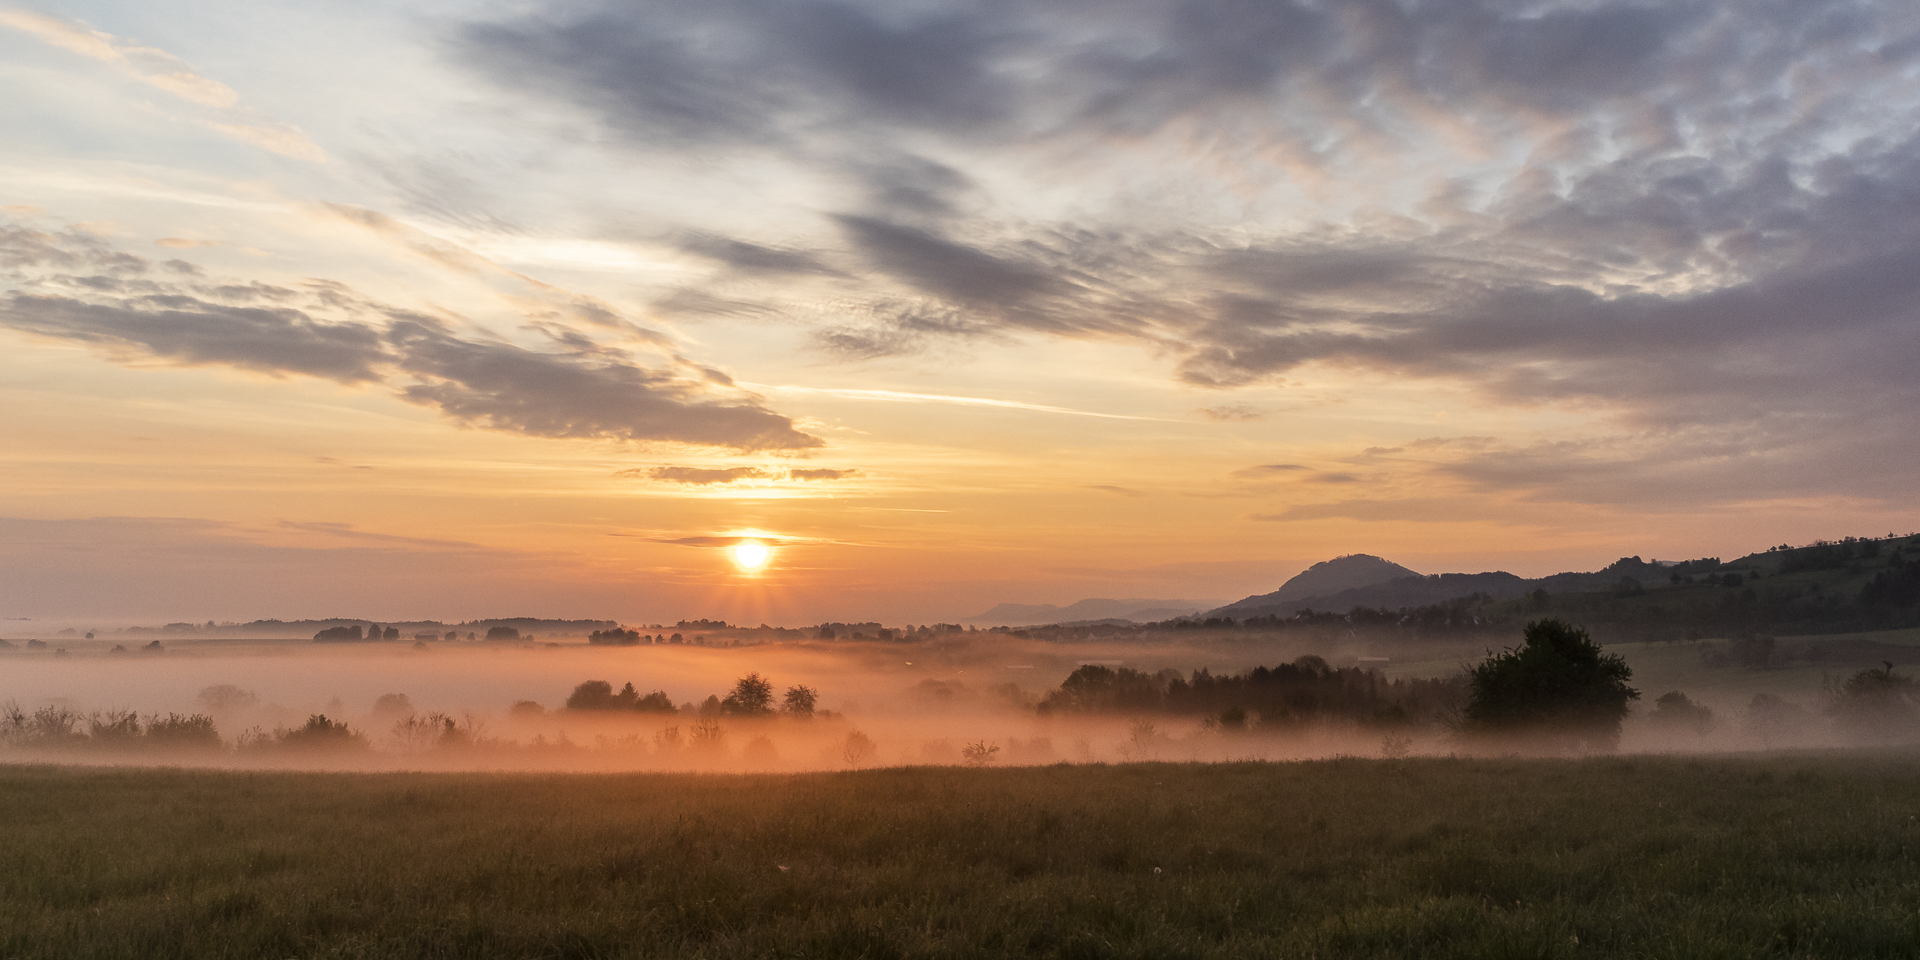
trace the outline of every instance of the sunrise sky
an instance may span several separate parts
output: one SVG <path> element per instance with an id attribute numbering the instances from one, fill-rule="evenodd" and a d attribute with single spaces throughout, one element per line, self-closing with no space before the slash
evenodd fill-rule
<path id="1" fill-rule="evenodd" d="M 725 619 L 779 623 L 958 620 L 1003 601 L 1062 604 L 1093 596 L 1238 600 L 1336 554 L 1374 552 L 1424 572 L 1593 570 L 1624 554 L 1673 559 L 1920 527 L 1920 5 L 1809 0 L 1708 3 L 1161 0 L 645 0 L 625 3 L 203 0 L 0 7 L 0 616 L 111 623 L 268 617 Z M 727 548 L 747 536 L 774 547 L 765 567 L 744 571 Z"/>

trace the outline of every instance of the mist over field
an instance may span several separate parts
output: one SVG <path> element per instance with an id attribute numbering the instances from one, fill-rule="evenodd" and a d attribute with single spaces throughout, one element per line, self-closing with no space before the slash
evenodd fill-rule
<path id="1" fill-rule="evenodd" d="M 134 652 L 109 640 L 65 641 L 59 648 L 0 651 L 0 705 L 12 706 L 14 755 L 88 763 L 163 763 L 335 769 L 791 771 L 932 764 L 1016 765 L 1154 760 L 1227 760 L 1491 753 L 1562 753 L 1522 738 L 1475 744 L 1457 736 L 1465 670 L 1487 651 L 1473 640 L 1412 644 L 1357 634 L 1332 644 L 1299 637 L 1192 635 L 1054 642 L 997 632 L 953 633 L 913 643 L 809 641 L 723 645 L 445 642 L 404 644 L 181 640 Z M 1856 744 L 1820 712 L 1831 692 L 1802 671 L 1710 671 L 1701 665 L 1719 644 L 1633 644 L 1626 648 L 1641 667 L 1643 696 L 1624 726 L 1619 745 L 1625 752 L 1714 752 Z M 1305 664 L 1305 680 L 1344 689 L 1382 687 L 1359 707 L 1319 702 L 1298 691 L 1219 693 L 1211 709 L 1160 702 L 1169 684 L 1260 673 L 1285 664 Z M 130 714 L 136 724 L 169 716 L 210 718 L 221 745 L 168 746 L 160 736 L 114 739 Z M 567 707 L 577 688 L 592 680 L 666 697 L 671 712 Z M 765 716 L 737 715 L 719 703 L 749 674 L 767 679 L 775 710 Z M 318 714 L 364 739 L 353 743 L 276 743 Z M 811 717 L 780 710 L 780 694 L 798 686 L 817 693 Z M 1396 704 L 1393 684 L 1434 680 L 1420 701 Z M 1691 695 L 1678 713 L 1654 702 L 1671 687 Z M 1113 688 L 1104 694 L 1076 687 L 1077 670 Z M 1755 713 L 1756 692 L 1780 701 L 1774 714 Z"/>

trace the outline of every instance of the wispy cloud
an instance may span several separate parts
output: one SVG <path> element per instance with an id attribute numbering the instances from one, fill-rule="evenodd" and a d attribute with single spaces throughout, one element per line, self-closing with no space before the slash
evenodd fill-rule
<path id="1" fill-rule="evenodd" d="M 853 400 L 900 403 L 930 403 L 1026 410 L 1057 414 L 1123 420 L 1158 422 L 1181 422 L 1173 419 L 1106 413 L 1055 406 L 986 398 L 867 389 L 806 387 L 790 385 L 773 385 L 741 382 L 741 386 L 764 392 L 829 396 Z"/>
<path id="2" fill-rule="evenodd" d="M 798 450 L 819 447 L 824 442 L 731 385 L 723 373 L 684 361 L 663 369 L 643 366 L 574 332 L 563 336 L 565 351 L 544 352 L 493 338 L 456 332 L 438 317 L 360 298 L 340 284 L 314 280 L 301 292 L 250 282 L 207 282 L 112 248 L 91 234 L 0 229 L 0 267 L 12 272 L 15 288 L 0 297 L 0 325 L 39 336 L 91 344 L 109 356 L 192 366 L 225 366 L 274 375 L 303 374 L 349 384 L 390 384 L 402 400 L 432 407 L 462 424 L 536 437 L 682 443 L 744 450 Z"/>
<path id="3" fill-rule="evenodd" d="M 241 105 L 239 94 L 227 85 L 196 72 L 185 61 L 165 51 L 136 44 L 76 22 L 26 10 L 0 8 L 0 24 L 32 35 L 51 45 L 114 66 L 143 83 L 214 111 L 218 119 L 207 122 L 209 127 L 228 136 L 291 158 L 317 163 L 327 162 L 327 154 L 296 127 L 258 117 Z"/>
<path id="4" fill-rule="evenodd" d="M 653 468 L 624 470 L 616 473 L 615 477 L 645 479 L 692 485 L 705 485 L 726 484 L 747 480 L 770 479 L 779 475 L 758 467 L 700 468 L 677 466 L 664 466 Z"/>

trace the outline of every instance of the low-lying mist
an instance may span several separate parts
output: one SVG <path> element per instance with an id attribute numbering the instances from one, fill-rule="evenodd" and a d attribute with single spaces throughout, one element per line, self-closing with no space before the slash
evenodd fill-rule
<path id="1" fill-rule="evenodd" d="M 982 632 L 911 644 L 821 641 L 743 646 L 444 643 L 334 645 L 287 641 L 182 641 L 157 650 L 116 653 L 106 641 L 0 654 L 0 758 L 38 761 L 316 769 L 793 771 L 918 764 L 1028 764 L 1154 760 L 1230 760 L 1534 751 L 1525 739 L 1475 745 L 1452 736 L 1465 651 L 1424 650 L 1430 681 L 1383 676 L 1384 659 L 1336 649 L 1325 658 L 1272 638 L 1224 643 L 1184 638 L 1153 644 L 1050 643 Z M 1649 693 L 1625 725 L 1622 750 L 1706 752 L 1855 744 L 1815 704 L 1774 697 L 1745 702 L 1660 701 Z M 1289 670 L 1361 704 L 1344 710 L 1289 687 L 1239 699 L 1231 682 L 1276 679 Z M 749 674 L 767 681 L 773 713 L 747 716 L 723 702 Z M 581 683 L 633 688 L 616 710 L 567 707 Z M 811 716 L 781 710 L 785 694 L 799 687 L 812 694 Z M 1114 673 L 1156 690 L 1155 699 L 1131 699 Z"/>

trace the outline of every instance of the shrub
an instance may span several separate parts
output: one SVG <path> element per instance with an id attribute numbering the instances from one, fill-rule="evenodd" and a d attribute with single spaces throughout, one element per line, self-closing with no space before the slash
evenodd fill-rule
<path id="1" fill-rule="evenodd" d="M 1470 671 L 1470 698 L 1463 715 L 1463 731 L 1471 735 L 1527 735 L 1549 750 L 1611 750 L 1617 745 L 1621 723 L 1631 701 L 1639 698 L 1638 692 L 1627 685 L 1632 671 L 1619 655 L 1605 654 L 1584 630 L 1551 618 L 1528 623 L 1523 633 L 1523 644 L 1494 655 Z"/>
<path id="2" fill-rule="evenodd" d="M 873 740 L 861 731 L 853 730 L 848 733 L 842 745 L 842 756 L 847 764 L 857 766 L 864 762 L 875 754 L 877 748 Z"/>
<path id="3" fill-rule="evenodd" d="M 419 751 L 439 747 L 453 747 L 465 745 L 471 741 L 471 737 L 448 715 L 442 712 L 432 712 L 427 714 L 410 716 L 397 722 L 392 729 L 392 736 L 397 745 L 403 749 Z"/>
<path id="4" fill-rule="evenodd" d="M 676 753 L 682 748 L 682 737 L 678 726 L 668 726 L 656 733 L 653 738 L 654 750 L 659 753 Z"/>
<path id="5" fill-rule="evenodd" d="M 62 706 L 46 706 L 28 715 L 16 703 L 8 702 L 4 708 L 0 708 L 0 740 L 15 746 L 34 748 L 60 747 L 83 741 L 84 735 L 77 730 L 83 718 L 80 714 Z"/>
<path id="6" fill-rule="evenodd" d="M 367 749 L 370 745 L 365 736 L 350 729 L 346 723 L 332 720 L 322 714 L 311 715 L 303 728 L 276 731 L 273 740 L 277 745 L 294 749 L 320 751 L 355 751 Z"/>
<path id="7" fill-rule="evenodd" d="M 989 744 L 984 741 L 977 741 L 963 747 L 961 752 L 964 760 L 969 766 L 978 767 L 983 767 L 993 762 L 1000 750 L 999 745 Z"/>
<path id="8" fill-rule="evenodd" d="M 371 712 L 377 715 L 399 715 L 403 716 L 412 714 L 414 709 L 408 696 L 400 693 L 390 693 L 379 696 L 374 703 Z"/>
<path id="9" fill-rule="evenodd" d="M 1858 739 L 1882 741 L 1901 739 L 1913 733 L 1920 718 L 1920 710 L 1916 710 L 1916 696 L 1914 678 L 1894 673 L 1893 665 L 1889 662 L 1882 668 L 1871 668 L 1855 674 L 1836 689 L 1831 689 L 1828 711 L 1842 731 Z"/>
<path id="10" fill-rule="evenodd" d="M 1702 737 L 1713 728 L 1714 722 L 1713 712 L 1705 706 L 1693 701 L 1680 691 L 1672 691 L 1658 698 L 1648 719 L 1656 726 L 1671 731 L 1686 731 Z"/>
<path id="11" fill-rule="evenodd" d="M 743 759 L 749 763 L 762 766 L 776 764 L 780 758 L 777 749 L 770 739 L 764 736 L 757 736 L 746 744 L 742 752 Z"/>
<path id="12" fill-rule="evenodd" d="M 259 699 L 255 693 L 231 684 L 220 684 L 203 688 L 196 698 L 199 703 L 210 710 L 218 712 L 240 710 L 258 705 Z"/>
<path id="13" fill-rule="evenodd" d="M 716 719 L 708 717 L 698 720 L 691 726 L 688 738 L 691 748 L 716 752 L 724 748 L 724 732 Z"/>
<path id="14" fill-rule="evenodd" d="M 212 717 L 205 714 L 182 715 L 170 712 L 164 719 L 156 715 L 150 720 L 144 736 L 155 745 L 171 748 L 196 749 L 217 749 L 222 745 Z"/>
<path id="15" fill-rule="evenodd" d="M 136 745 L 143 731 L 137 715 L 130 711 L 110 711 L 93 715 L 87 718 L 88 738 L 97 746 L 125 748 Z"/>

